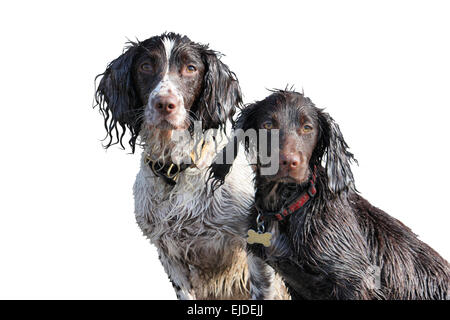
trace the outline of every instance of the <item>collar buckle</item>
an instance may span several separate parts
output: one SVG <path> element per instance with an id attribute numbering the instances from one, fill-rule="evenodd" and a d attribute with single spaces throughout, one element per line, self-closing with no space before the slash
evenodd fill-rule
<path id="1" fill-rule="evenodd" d="M 149 156 L 147 156 L 144 162 L 147 164 L 155 175 L 164 179 L 164 181 L 170 185 L 174 186 L 176 183 L 180 174 L 183 170 L 187 168 L 175 163 L 168 163 L 164 164 L 164 162 L 151 160 Z"/>

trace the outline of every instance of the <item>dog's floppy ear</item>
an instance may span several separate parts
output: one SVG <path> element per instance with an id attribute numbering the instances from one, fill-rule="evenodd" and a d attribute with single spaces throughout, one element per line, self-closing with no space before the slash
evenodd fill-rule
<path id="1" fill-rule="evenodd" d="M 139 132 L 140 123 L 137 123 L 137 109 L 141 107 L 138 102 L 138 98 L 133 83 L 131 72 L 132 63 L 138 46 L 134 43 L 130 43 L 123 54 L 109 64 L 104 73 L 98 75 L 96 78 L 101 77 L 101 79 L 96 90 L 95 98 L 96 104 L 95 106 L 99 106 L 100 111 L 104 118 L 107 135 L 105 139 L 110 139 L 105 146 L 106 148 L 118 143 L 124 148 L 122 140 L 127 128 L 130 132 L 132 137 L 129 142 L 133 153 L 136 139 Z"/>
<path id="2" fill-rule="evenodd" d="M 242 135 L 236 135 L 236 130 L 241 130 L 244 132 L 249 129 L 254 128 L 255 124 L 255 115 L 257 108 L 257 103 L 251 104 L 241 110 L 241 112 L 234 126 L 234 133 L 227 146 L 222 149 L 217 156 L 216 161 L 213 162 L 209 169 L 210 171 L 208 180 L 212 180 L 212 186 L 214 190 L 221 186 L 225 181 L 226 177 L 230 171 L 234 161 L 236 158 L 238 153 L 239 145 L 242 141 Z M 247 139 L 244 143 L 245 148 L 248 152 L 248 142 Z M 233 154 L 231 156 L 227 155 L 227 151 L 232 150 Z M 217 159 L 220 159 L 220 163 L 218 163 Z"/>
<path id="3" fill-rule="evenodd" d="M 231 120 L 237 108 L 240 108 L 242 104 L 242 97 L 240 87 L 237 79 L 234 73 L 230 71 L 228 67 L 219 59 L 219 53 L 206 49 L 202 53 L 202 58 L 206 68 L 203 83 L 203 88 L 197 103 L 193 111 L 202 122 L 203 129 L 221 128 L 225 125 L 227 120 Z"/>
<path id="4" fill-rule="evenodd" d="M 319 119 L 320 130 L 318 143 L 312 157 L 320 162 L 323 159 L 325 163 L 325 169 L 327 176 L 328 188 L 332 193 L 337 194 L 342 191 L 355 190 L 353 174 L 351 170 L 351 162 L 357 162 L 352 153 L 348 152 L 348 146 L 343 137 L 338 125 L 331 117 L 328 113 L 320 111 L 319 114 Z"/>

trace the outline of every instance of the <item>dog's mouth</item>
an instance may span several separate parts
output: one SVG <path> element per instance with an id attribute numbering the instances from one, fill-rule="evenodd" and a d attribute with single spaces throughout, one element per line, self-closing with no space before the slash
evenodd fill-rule
<path id="1" fill-rule="evenodd" d="M 276 173 L 272 174 L 264 174 L 262 169 L 270 167 L 271 164 L 263 165 L 258 163 L 254 166 L 260 176 L 261 175 L 266 181 L 277 183 L 289 183 L 302 184 L 309 181 L 310 171 L 308 168 L 297 168 L 294 170 L 287 170 L 280 165 Z"/>
<path id="2" fill-rule="evenodd" d="M 297 184 L 302 183 L 299 180 L 291 176 L 287 175 L 288 176 L 284 176 L 276 178 L 273 180 L 279 183 L 292 184 Z"/>
<path id="3" fill-rule="evenodd" d="M 172 114 L 161 114 L 157 112 L 151 111 L 154 110 L 150 108 L 146 108 L 144 116 L 145 118 L 145 122 L 149 129 L 154 128 L 161 130 L 167 130 L 165 131 L 176 130 L 184 130 L 188 129 L 191 123 L 190 117 L 185 114 L 181 112 L 175 112 Z"/>
<path id="4" fill-rule="evenodd" d="M 154 127 L 161 130 L 175 130 L 179 129 L 177 126 L 170 121 L 166 119 L 164 119 L 154 126 Z"/>
<path id="5" fill-rule="evenodd" d="M 272 177 L 267 176 L 268 180 L 271 182 L 277 183 L 284 184 L 301 185 L 308 182 L 309 181 L 308 178 L 300 179 L 298 177 L 294 177 L 288 174 L 286 175 L 276 175 Z"/>
<path id="6" fill-rule="evenodd" d="M 156 123 L 149 123 L 148 125 L 150 129 L 154 128 L 158 129 L 162 131 L 183 130 L 187 130 L 189 127 L 189 123 L 186 122 L 188 121 L 175 121 L 171 119 L 163 118 L 165 119 L 162 119 Z"/>

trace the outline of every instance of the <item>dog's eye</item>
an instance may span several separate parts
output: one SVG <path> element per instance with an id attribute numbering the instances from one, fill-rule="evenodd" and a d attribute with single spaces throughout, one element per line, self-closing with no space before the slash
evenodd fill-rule
<path id="1" fill-rule="evenodd" d="M 308 133 L 312 131 L 313 130 L 312 126 L 308 125 L 304 125 L 302 129 L 303 134 L 304 133 Z"/>
<path id="2" fill-rule="evenodd" d="M 150 63 L 144 63 L 140 65 L 140 70 L 147 73 L 152 71 L 152 67 Z"/>
<path id="3" fill-rule="evenodd" d="M 192 65 L 188 65 L 186 68 L 186 72 L 188 73 L 192 73 L 198 70 L 197 69 L 196 67 Z"/>
<path id="4" fill-rule="evenodd" d="M 271 121 L 267 121 L 263 123 L 263 128 L 269 130 L 271 130 L 273 127 L 273 123 Z"/>

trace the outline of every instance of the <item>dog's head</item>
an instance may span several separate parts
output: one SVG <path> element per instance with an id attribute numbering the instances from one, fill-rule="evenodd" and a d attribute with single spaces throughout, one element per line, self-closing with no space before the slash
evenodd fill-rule
<path id="1" fill-rule="evenodd" d="M 222 127 L 233 115 L 242 102 L 240 89 L 236 77 L 220 59 L 220 54 L 203 45 L 193 42 L 187 37 L 172 33 L 167 33 L 139 42 L 130 42 L 123 54 L 109 64 L 105 72 L 99 75 L 101 79 L 96 90 L 96 102 L 104 117 L 108 140 L 107 147 L 120 142 L 123 148 L 122 139 L 128 129 L 131 134 L 130 146 L 134 152 L 137 137 L 141 133 L 149 137 L 156 131 L 167 133 L 177 129 L 190 129 L 194 120 L 202 121 L 203 130 Z"/>
<path id="2" fill-rule="evenodd" d="M 278 140 L 268 139 L 262 143 L 257 134 L 257 154 L 254 165 L 257 185 L 265 185 L 288 184 L 303 185 L 307 184 L 315 167 L 324 166 L 327 177 L 327 184 L 330 191 L 336 194 L 343 190 L 354 188 L 353 175 L 349 163 L 354 160 L 336 122 L 327 114 L 313 104 L 310 99 L 299 93 L 292 91 L 277 90 L 263 100 L 253 103 L 244 108 L 236 122 L 236 129 L 241 129 L 245 132 L 252 129 L 256 131 L 265 130 L 269 132 L 277 130 Z M 270 165 L 270 163 L 262 164 L 260 160 L 260 152 L 263 148 L 272 152 L 276 151 L 278 155 L 278 167 L 274 174 L 262 174 L 262 167 Z M 214 164 L 211 169 L 213 178 L 223 180 L 230 166 Z M 244 140 L 246 148 L 249 152 L 249 140 Z"/>

